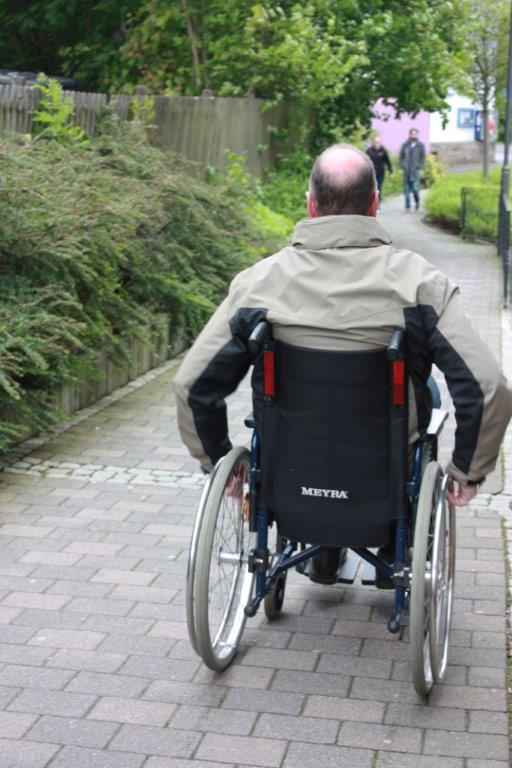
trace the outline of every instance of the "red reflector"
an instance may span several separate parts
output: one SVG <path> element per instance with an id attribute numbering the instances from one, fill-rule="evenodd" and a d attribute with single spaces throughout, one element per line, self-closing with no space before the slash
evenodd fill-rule
<path id="1" fill-rule="evenodd" d="M 392 390 L 393 404 L 399 406 L 404 406 L 406 402 L 405 393 L 405 362 L 402 360 L 396 360 L 393 362 L 392 381 Z"/>
<path id="2" fill-rule="evenodd" d="M 275 397 L 275 358 L 274 351 L 263 351 L 263 366 L 264 388 L 264 396 Z"/>

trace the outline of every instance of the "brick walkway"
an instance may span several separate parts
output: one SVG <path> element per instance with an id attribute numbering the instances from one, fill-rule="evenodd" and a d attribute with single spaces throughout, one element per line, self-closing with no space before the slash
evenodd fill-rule
<path id="1" fill-rule="evenodd" d="M 451 661 L 446 685 L 436 690 L 428 707 L 420 703 L 410 682 L 409 644 L 390 635 L 385 627 L 393 597 L 369 587 L 321 588 L 291 573 L 283 618 L 270 626 L 260 614 L 248 623 L 243 652 L 222 677 L 203 668 L 189 647 L 185 624 L 184 589 L 188 542 L 201 484 L 194 465 L 180 445 L 172 402 L 173 365 L 121 399 L 112 398 L 49 442 L 32 441 L 33 451 L 13 454 L 0 486 L 0 768 L 227 768 L 237 766 L 279 768 L 505 768 L 509 766 L 505 682 L 505 588 L 503 544 L 498 509 L 507 507 L 511 497 L 480 497 L 474 506 L 460 515 L 457 587 Z M 452 275 L 462 287 L 473 318 L 496 351 L 500 352 L 499 269 L 491 249 L 467 244 L 422 225 L 414 214 L 403 215 L 396 200 L 385 205 L 382 217 L 399 244 L 417 249 Z M 241 423 L 248 406 L 247 387 L 230 404 L 235 436 L 246 439 Z"/>

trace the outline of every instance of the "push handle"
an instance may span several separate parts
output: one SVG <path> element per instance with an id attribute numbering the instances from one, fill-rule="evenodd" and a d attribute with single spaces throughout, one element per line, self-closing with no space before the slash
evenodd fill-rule
<path id="1" fill-rule="evenodd" d="M 393 361 L 398 359 L 403 356 L 403 346 L 404 332 L 401 328 L 394 331 L 390 341 L 387 348 L 387 355 L 389 360 Z"/>
<path id="2" fill-rule="evenodd" d="M 264 339 L 269 335 L 271 328 L 270 322 L 265 321 L 260 321 L 255 327 L 250 336 L 248 342 L 249 352 L 254 356 L 258 354 L 261 350 Z"/>

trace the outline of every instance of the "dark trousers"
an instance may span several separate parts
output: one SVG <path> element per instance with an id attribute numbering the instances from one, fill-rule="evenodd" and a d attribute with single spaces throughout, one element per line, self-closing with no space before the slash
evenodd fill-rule
<path id="1" fill-rule="evenodd" d="M 380 174 L 376 174 L 376 178 L 377 186 L 379 193 L 379 197 L 382 202 L 383 196 L 382 189 L 385 175 L 384 172 Z"/>

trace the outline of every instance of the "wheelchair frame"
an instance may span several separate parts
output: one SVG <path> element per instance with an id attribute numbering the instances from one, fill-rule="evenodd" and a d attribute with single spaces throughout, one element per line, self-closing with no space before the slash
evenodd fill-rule
<path id="1" fill-rule="evenodd" d="M 245 449 L 235 448 L 218 462 L 203 492 L 191 542 L 187 579 L 187 618 L 190 640 L 195 650 L 212 669 L 221 670 L 229 664 L 235 655 L 247 618 L 255 615 L 263 601 L 268 619 L 279 617 L 283 603 L 287 571 L 294 567 L 303 572 L 307 561 L 324 547 L 320 544 L 306 545 L 294 540 L 282 539 L 277 530 L 277 543 L 273 559 L 269 547 L 269 530 L 272 525 L 272 511 L 258 502 L 261 473 L 260 461 L 261 449 L 260 437 L 251 418 L 244 423 L 253 430 L 249 455 Z M 394 588 L 394 614 L 387 624 L 390 633 L 400 632 L 405 611 L 412 594 L 411 615 L 411 639 L 413 682 L 420 695 L 427 696 L 435 682 L 441 682 L 446 672 L 453 594 L 455 559 L 455 511 L 446 504 L 447 480 L 437 462 L 437 441 L 448 413 L 437 411 L 434 426 L 414 444 L 412 470 L 404 491 L 412 516 L 400 515 L 395 520 L 394 562 L 392 566 L 365 547 L 351 548 L 359 557 L 392 580 Z M 242 527 L 247 524 L 252 546 L 248 547 L 237 531 L 235 552 L 229 552 L 221 542 L 214 553 L 217 520 L 224 492 L 230 477 L 230 456 L 234 466 L 248 465 L 248 481 L 238 513 Z M 212 641 L 209 624 L 209 611 L 210 568 L 216 557 L 221 566 L 232 566 L 234 576 L 228 588 L 227 606 L 222 609 L 219 628 Z M 270 325 L 264 321 L 257 325 L 249 341 L 249 348 L 254 357 L 262 351 L 268 367 L 264 374 L 265 398 L 274 397 L 272 345 L 268 340 Z M 392 362 L 404 360 L 403 331 L 397 330 L 388 347 L 388 359 Z M 240 573 L 245 566 L 248 570 L 242 580 L 238 607 L 235 604 Z M 404 432 L 395 448 L 407 452 L 407 436 Z M 403 363 L 400 384 L 407 387 L 407 378 Z M 234 624 L 225 641 L 222 637 L 230 622 Z M 409 557 L 414 536 L 414 553 L 421 562 Z M 395 404 L 406 408 L 406 394 Z M 249 509 L 244 508 L 248 489 Z M 418 509 L 422 518 L 416 527 Z M 214 652 L 218 643 L 219 653 Z"/>

